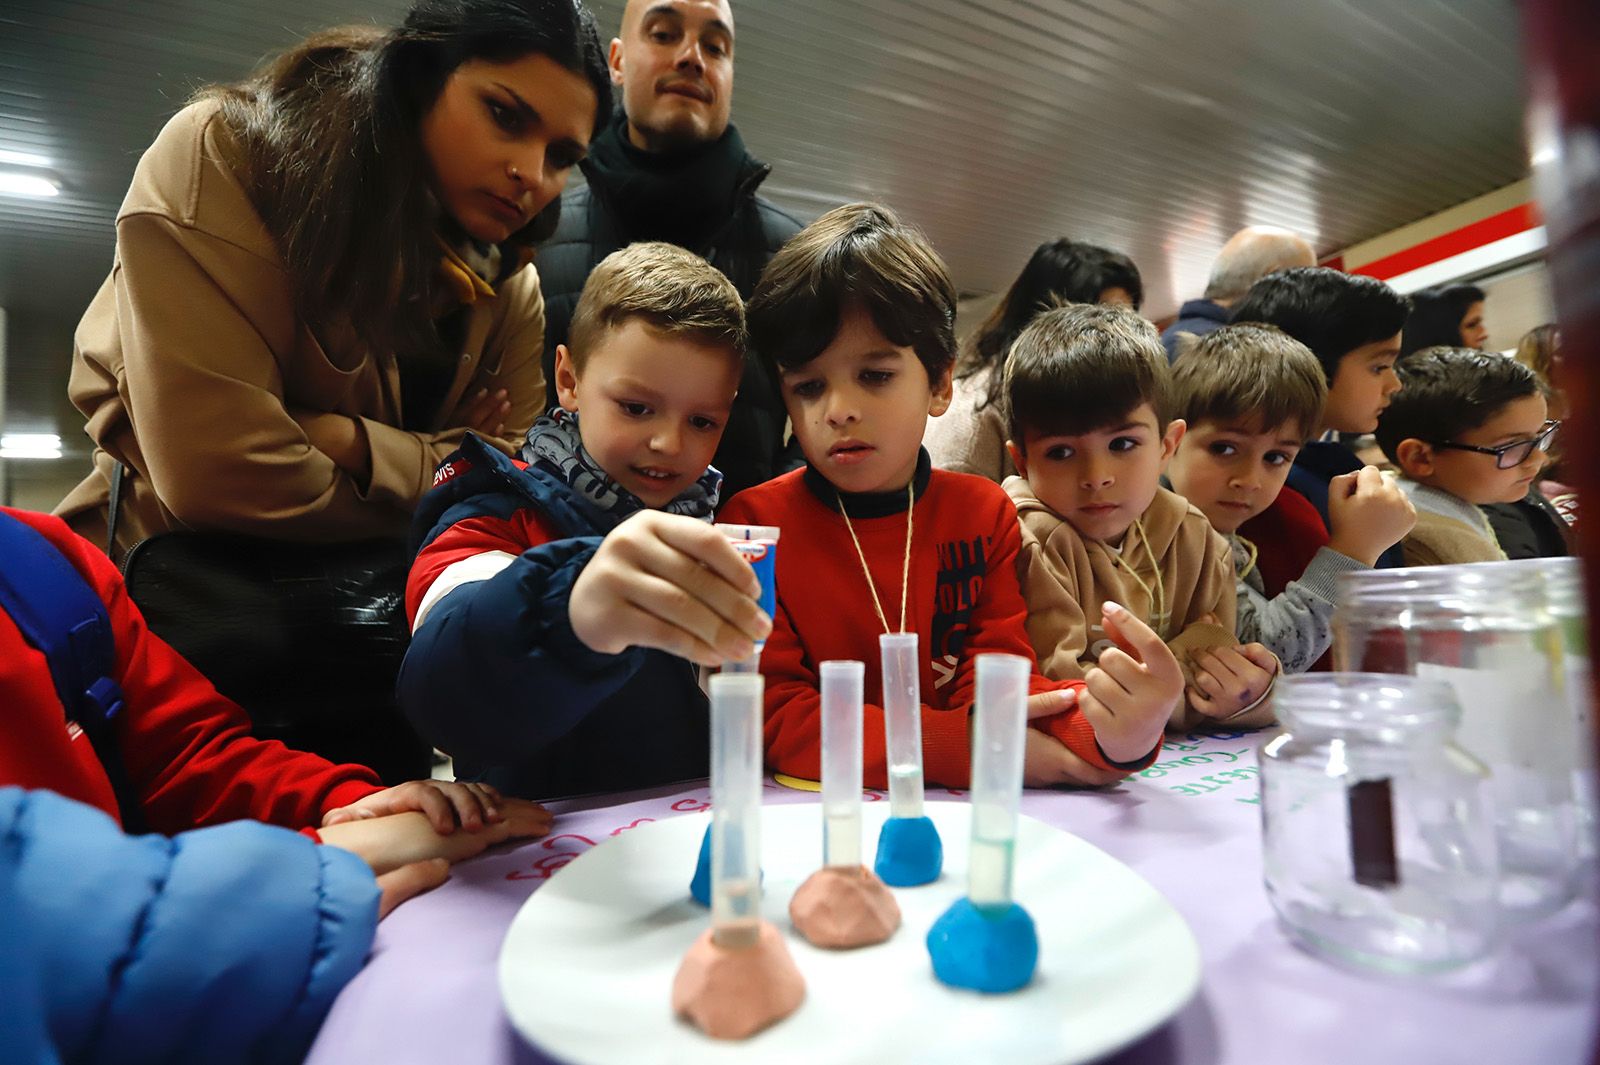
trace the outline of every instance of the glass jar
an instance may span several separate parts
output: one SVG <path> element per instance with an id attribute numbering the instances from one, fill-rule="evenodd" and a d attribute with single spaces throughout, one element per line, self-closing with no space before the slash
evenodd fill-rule
<path id="1" fill-rule="evenodd" d="M 1498 938 L 1497 836 L 1489 803 L 1487 769 L 1451 741 L 1461 711 L 1449 684 L 1396 675 L 1317 673 L 1280 678 L 1274 704 L 1284 731 L 1264 745 L 1260 758 L 1265 883 L 1272 905 L 1291 935 L 1313 952 L 1348 963 L 1402 973 L 1428 972 L 1461 966 L 1488 953 Z"/>
<path id="2" fill-rule="evenodd" d="M 1597 808 L 1600 804 L 1600 788 L 1597 784 L 1593 686 L 1582 561 L 1575 557 L 1557 557 L 1484 564 L 1535 573 L 1542 582 L 1547 606 L 1561 634 L 1562 678 L 1570 717 L 1577 727 L 1575 758 L 1577 767 L 1574 783 L 1577 819 L 1577 843 L 1580 854 L 1587 859 L 1596 853 Z"/>
<path id="3" fill-rule="evenodd" d="M 1333 621 L 1335 670 L 1404 673 L 1451 684 L 1463 712 L 1456 742 L 1489 767 L 1501 866 L 1501 904 L 1510 917 L 1534 917 L 1561 909 L 1575 894 L 1577 864 L 1574 775 L 1578 767 L 1573 716 L 1565 695 L 1561 632 L 1547 604 L 1544 582 L 1523 569 L 1502 563 L 1362 571 L 1341 576 Z"/>

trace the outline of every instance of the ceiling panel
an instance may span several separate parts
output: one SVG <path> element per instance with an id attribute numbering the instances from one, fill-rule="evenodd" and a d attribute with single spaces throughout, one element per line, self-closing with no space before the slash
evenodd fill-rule
<path id="1" fill-rule="evenodd" d="M 882 198 L 929 232 L 965 293 L 1004 289 L 1039 242 L 1062 235 L 1103 243 L 1131 254 L 1147 279 L 1146 313 L 1160 318 L 1201 287 L 1216 249 L 1239 226 L 1258 222 L 1291 226 L 1329 252 L 1514 181 L 1526 174 L 1516 13 L 1507 0 L 1059 0 L 742 0 L 734 8 L 738 32 L 735 118 L 752 150 L 775 165 L 766 193 L 806 218 L 847 199 Z M 49 202 L 0 197 L 0 306 L 75 319 L 111 264 L 113 217 L 140 152 L 197 85 L 242 76 L 257 60 L 313 29 L 345 21 L 393 22 L 406 4 L 387 0 L 274 0 L 270 3 L 205 0 L 0 0 L 0 148 L 47 156 L 69 185 Z M 594 5 L 605 34 L 618 24 L 621 0 Z M 49 365 L 12 369 L 65 376 L 56 353 Z"/>

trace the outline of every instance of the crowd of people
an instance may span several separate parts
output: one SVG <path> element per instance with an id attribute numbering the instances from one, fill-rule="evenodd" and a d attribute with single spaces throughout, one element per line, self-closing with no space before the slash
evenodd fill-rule
<path id="1" fill-rule="evenodd" d="M 116 222 L 117 261 L 78 329 L 70 390 L 96 445 L 93 469 L 51 517 L 0 509 L 0 827 L 0 992 L 28 1023 L 0 1025 L 0 1059 L 107 1061 L 150 1024 L 143 997 L 159 986 L 172 1058 L 294 1060 L 367 951 L 380 913 L 446 877 L 448 863 L 551 828 L 538 798 L 635 788 L 706 774 L 708 727 L 701 671 L 762 652 L 768 766 L 802 778 L 820 775 L 820 663 L 877 659 L 881 633 L 918 634 L 925 772 L 932 785 L 967 786 L 976 655 L 1004 651 L 1033 661 L 1024 774 L 1028 787 L 1108 785 L 1151 764 L 1167 730 L 1268 726 L 1276 677 L 1326 667 L 1336 577 L 1351 570 L 1563 553 L 1578 506 L 1560 476 L 1559 335 L 1536 329 L 1512 357 L 1485 350 L 1484 293 L 1464 284 L 1406 297 L 1379 280 L 1317 266 L 1309 243 L 1285 230 L 1248 228 L 1222 247 L 1206 289 L 1161 333 L 1144 317 L 1141 273 L 1126 254 L 1070 239 L 1041 243 L 988 317 L 958 341 L 956 288 L 935 247 L 886 205 L 849 203 L 804 225 L 757 194 L 768 172 L 730 124 L 735 30 L 727 0 L 630 0 L 609 50 L 577 0 L 419 0 L 398 30 L 337 30 L 311 38 L 241 82 L 206 90 L 169 122 L 140 161 Z M 398 708 L 425 740 L 453 757 L 457 781 L 382 782 L 371 770 L 251 737 L 250 717 L 149 629 L 115 564 L 139 541 L 181 529 L 316 544 L 408 536 L 414 557 L 402 597 L 411 639 L 396 681 Z M 780 527 L 774 611 L 759 608 L 757 580 L 713 521 Z M 868 670 L 864 784 L 884 787 L 888 768 L 879 688 Z M 250 1010 L 206 1009 L 230 986 L 249 987 Z"/>

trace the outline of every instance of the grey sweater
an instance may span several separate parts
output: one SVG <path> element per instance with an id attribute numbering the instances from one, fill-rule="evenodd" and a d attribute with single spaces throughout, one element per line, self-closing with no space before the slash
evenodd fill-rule
<path id="1" fill-rule="evenodd" d="M 1331 646 L 1331 618 L 1333 613 L 1336 579 L 1340 573 L 1369 568 L 1360 562 L 1325 546 L 1316 553 L 1299 580 L 1291 581 L 1281 594 L 1268 600 L 1260 571 L 1253 564 L 1249 543 L 1236 534 L 1228 537 L 1233 550 L 1238 596 L 1237 636 L 1242 643 L 1259 642 L 1279 657 L 1285 674 L 1305 673 Z"/>

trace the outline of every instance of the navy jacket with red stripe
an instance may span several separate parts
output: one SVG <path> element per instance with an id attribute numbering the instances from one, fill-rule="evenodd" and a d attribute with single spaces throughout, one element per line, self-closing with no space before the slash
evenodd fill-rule
<path id="1" fill-rule="evenodd" d="M 408 580 L 406 604 L 414 632 L 398 681 L 400 705 L 424 737 L 452 756 L 460 779 L 486 781 L 509 793 L 534 798 L 630 789 L 704 776 L 708 773 L 708 708 L 692 663 L 662 651 L 631 648 L 620 654 L 596 653 L 575 636 L 567 607 L 574 582 L 618 520 L 555 477 L 513 460 L 469 434 L 460 450 L 442 463 L 435 486 L 421 501 L 415 522 L 417 554 Z"/>

